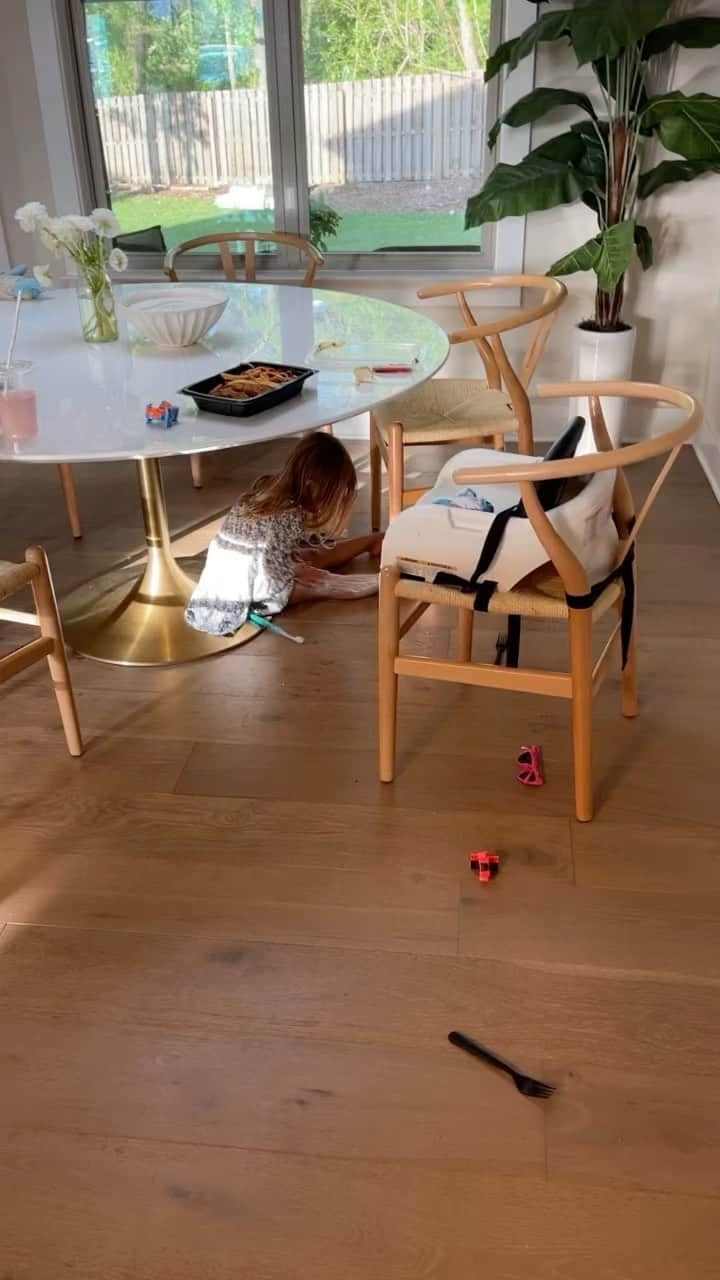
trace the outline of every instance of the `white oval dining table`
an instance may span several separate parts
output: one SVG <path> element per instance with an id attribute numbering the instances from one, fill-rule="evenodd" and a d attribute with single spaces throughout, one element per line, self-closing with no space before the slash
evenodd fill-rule
<path id="1" fill-rule="evenodd" d="M 444 332 L 428 318 L 396 304 L 342 292 L 264 283 L 219 283 L 228 296 L 227 308 L 215 328 L 197 346 L 166 350 L 150 344 L 128 326 L 120 311 L 120 336 L 116 342 L 93 345 L 82 341 L 74 291 L 62 290 L 24 306 L 16 357 L 34 362 L 27 381 L 37 396 L 37 429 L 19 439 L 0 434 L 0 460 L 26 464 L 129 460 L 136 461 L 147 552 L 145 565 L 122 565 L 87 582 L 60 602 L 66 641 L 79 653 L 104 661 L 130 665 L 159 665 L 189 661 L 225 650 L 248 639 L 247 629 L 231 637 L 214 637 L 187 626 L 183 612 L 196 580 L 191 566 L 175 558 L 171 549 L 160 465 L 163 458 L 203 453 L 295 435 L 360 414 L 429 379 L 447 359 L 448 340 Z M 265 359 L 312 367 L 312 353 L 320 342 L 335 341 L 354 344 L 416 343 L 417 360 L 410 374 L 376 376 L 372 382 L 356 383 L 350 369 L 322 369 L 306 382 L 302 394 L 283 405 L 245 419 L 198 412 L 193 401 L 177 393 L 181 387 L 246 360 Z M 145 425 L 145 405 L 164 400 L 180 405 L 179 423 L 168 429 Z M 117 301 L 133 292 L 134 285 L 116 288 Z M 188 288 L 164 283 L 156 288 Z"/>

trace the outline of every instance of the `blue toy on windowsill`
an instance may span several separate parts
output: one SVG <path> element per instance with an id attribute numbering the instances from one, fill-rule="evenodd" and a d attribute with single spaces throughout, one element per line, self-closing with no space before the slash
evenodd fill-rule
<path id="1" fill-rule="evenodd" d="M 7 300 L 12 300 L 21 294 L 24 300 L 35 300 L 49 285 L 37 279 L 35 275 L 26 275 L 27 267 L 24 263 L 11 267 L 0 273 L 0 299 Z"/>

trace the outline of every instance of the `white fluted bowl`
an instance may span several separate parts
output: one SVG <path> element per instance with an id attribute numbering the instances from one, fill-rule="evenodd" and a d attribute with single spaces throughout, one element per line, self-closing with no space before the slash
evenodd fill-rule
<path id="1" fill-rule="evenodd" d="M 196 344 L 220 318 L 227 305 L 228 297 L 218 289 L 194 286 L 155 288 L 136 292 L 123 299 L 119 306 L 130 323 L 149 341 L 161 347 L 187 347 Z"/>

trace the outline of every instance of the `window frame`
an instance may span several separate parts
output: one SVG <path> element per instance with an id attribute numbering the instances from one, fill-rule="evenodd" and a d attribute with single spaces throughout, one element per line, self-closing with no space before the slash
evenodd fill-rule
<path id="1" fill-rule="evenodd" d="M 50 0 L 54 40 L 48 40 L 48 0 L 26 0 L 41 110 L 46 133 L 53 191 L 57 208 L 86 208 L 109 201 L 101 139 L 85 45 L 83 0 Z M 262 0 L 275 220 L 276 229 L 309 234 L 309 201 L 304 116 L 304 84 L 301 30 L 301 0 Z M 475 251 L 463 249 L 343 253 L 327 249 L 322 282 L 365 279 L 372 289 L 382 280 L 389 283 L 421 278 L 515 273 L 523 270 L 526 218 L 512 218 L 485 228 L 483 246 Z M 511 74 L 498 77 L 488 87 L 486 126 L 534 85 L 534 59 L 531 55 Z M 492 0 L 491 46 L 520 33 L 528 24 L 527 0 Z M 259 277 L 291 276 L 300 271 L 300 254 L 290 248 L 259 257 L 257 264 Z M 518 162 L 529 150 L 530 128 L 502 131 L 494 159 L 508 163 Z M 137 279 L 156 274 L 162 263 L 160 254 L 132 253 L 129 273 Z M 194 255 L 183 268 L 188 278 L 221 274 L 216 255 Z M 64 102 L 64 119 L 58 112 L 58 98 Z M 280 86 L 290 85 L 290 92 L 280 92 Z"/>

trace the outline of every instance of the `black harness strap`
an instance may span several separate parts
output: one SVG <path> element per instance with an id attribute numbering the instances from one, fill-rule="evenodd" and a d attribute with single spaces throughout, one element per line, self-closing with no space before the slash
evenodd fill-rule
<path id="1" fill-rule="evenodd" d="M 635 601 L 634 544 L 620 566 L 591 588 L 589 592 L 581 595 L 566 594 L 566 602 L 571 609 L 590 609 L 608 585 L 619 579 L 622 583 L 624 591 L 621 613 L 621 636 L 622 668 L 626 667 L 634 621 Z"/>
<path id="2" fill-rule="evenodd" d="M 469 581 L 443 571 L 434 577 L 434 584 L 453 586 L 468 594 L 475 591 L 474 610 L 487 613 L 489 601 L 497 586 L 497 582 L 491 581 L 477 582 L 484 577 L 494 561 L 509 521 L 514 518 L 528 519 L 523 502 L 519 502 L 497 513 L 488 530 L 478 561 Z M 585 418 L 576 417 L 547 452 L 544 460 L 551 461 L 574 456 L 578 444 L 585 426 Z M 546 480 L 535 482 L 536 492 L 544 511 L 557 505 L 560 500 L 564 480 Z"/>
<path id="3" fill-rule="evenodd" d="M 475 587 L 479 578 L 484 576 L 492 564 L 498 551 L 508 523 L 512 517 L 520 515 L 517 504 L 498 512 L 488 530 L 481 553 L 470 580 L 470 585 Z"/>
<path id="4" fill-rule="evenodd" d="M 518 504 L 497 513 L 489 528 L 476 566 L 469 581 L 445 572 L 436 575 L 434 581 L 435 585 L 445 585 L 457 587 L 466 594 L 475 593 L 474 610 L 487 613 L 489 601 L 497 586 L 497 581 L 477 581 L 486 574 L 492 564 L 499 548 L 506 528 L 510 519 L 521 514 Z"/>
<path id="5" fill-rule="evenodd" d="M 467 594 L 475 591 L 474 611 L 488 612 L 489 602 L 497 587 L 497 581 L 484 580 L 478 583 L 478 578 L 485 574 L 495 558 L 506 527 L 511 518 L 525 515 L 524 511 L 514 506 L 498 513 L 490 526 L 479 560 L 469 581 L 448 573 L 438 573 L 434 580 L 435 584 L 453 586 Z M 581 595 L 566 594 L 565 598 L 569 609 L 590 609 L 608 585 L 619 579 L 622 583 L 624 592 L 621 613 L 621 635 L 622 667 L 626 667 L 634 620 L 635 602 L 634 546 L 633 545 L 620 566 L 594 585 L 588 592 Z"/>

